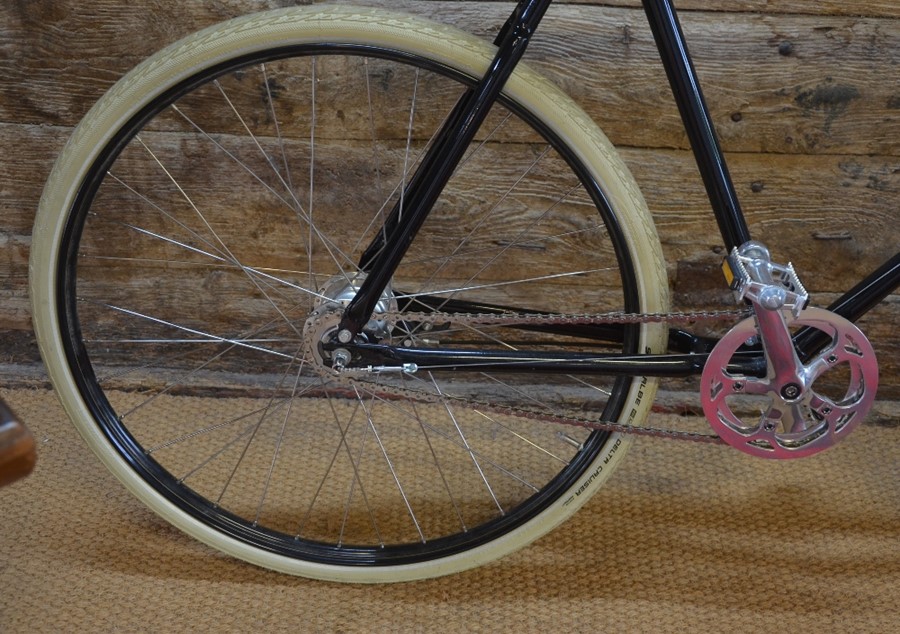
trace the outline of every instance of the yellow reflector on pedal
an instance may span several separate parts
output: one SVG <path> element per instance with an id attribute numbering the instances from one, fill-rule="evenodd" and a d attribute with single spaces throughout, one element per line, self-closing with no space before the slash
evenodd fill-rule
<path id="1" fill-rule="evenodd" d="M 725 277 L 730 288 L 734 291 L 735 276 L 731 268 L 727 258 L 724 258 L 722 265 L 722 269 Z"/>

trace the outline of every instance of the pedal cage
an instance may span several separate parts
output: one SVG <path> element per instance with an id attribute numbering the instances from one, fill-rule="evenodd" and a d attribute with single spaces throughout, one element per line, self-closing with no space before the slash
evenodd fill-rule
<path id="1" fill-rule="evenodd" d="M 788 309 L 796 316 L 808 304 L 809 296 L 792 264 L 781 265 L 771 261 L 768 249 L 758 242 L 749 242 L 739 248 L 734 248 L 723 264 L 723 269 L 738 302 L 746 300 L 769 310 Z"/>

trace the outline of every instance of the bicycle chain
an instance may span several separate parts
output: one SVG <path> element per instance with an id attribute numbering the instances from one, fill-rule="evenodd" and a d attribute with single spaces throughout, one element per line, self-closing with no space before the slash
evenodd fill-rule
<path id="1" fill-rule="evenodd" d="M 546 313 L 456 313 L 426 312 L 378 313 L 378 319 L 438 324 L 450 322 L 473 326 L 478 325 L 494 326 L 503 325 L 584 325 L 646 323 L 691 323 L 699 321 L 716 321 L 742 319 L 751 315 L 752 311 L 745 309 L 732 309 L 730 310 L 660 313 L 635 313 L 615 312 L 596 314 L 577 314 L 571 315 Z"/>
<path id="2" fill-rule="evenodd" d="M 745 318 L 752 313 L 747 310 L 721 310 L 713 311 L 662 313 L 631 313 L 619 312 L 600 314 L 583 314 L 571 315 L 530 313 L 467 314 L 432 312 L 377 313 L 380 320 L 411 322 L 419 324 L 464 326 L 469 327 L 502 326 L 629 324 L 650 323 L 694 323 L 700 321 L 734 321 Z M 559 416 L 524 408 L 507 407 L 465 398 L 459 398 L 469 407 L 473 406 L 496 413 L 608 432 L 641 435 L 668 439 L 719 444 L 725 443 L 717 435 L 633 425 L 612 421 L 604 421 L 571 416 Z M 388 370 L 405 371 L 399 368 L 346 368 L 334 372 L 331 376 L 350 386 L 356 391 L 358 386 L 370 391 L 375 385 L 379 394 L 446 405 L 446 400 L 455 398 L 444 394 L 433 394 L 367 381 L 359 377 Z"/>

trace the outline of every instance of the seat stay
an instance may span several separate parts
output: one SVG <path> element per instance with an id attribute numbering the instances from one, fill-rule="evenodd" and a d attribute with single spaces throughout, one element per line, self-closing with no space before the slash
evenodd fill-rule
<path id="1" fill-rule="evenodd" d="M 552 0 L 522 0 L 517 5 L 498 37 L 498 50 L 482 79 L 461 97 L 436 137 L 437 141 L 428 152 L 409 181 L 403 194 L 390 213 L 385 228 L 365 251 L 361 264 L 367 275 L 357 294 L 344 311 L 339 330 L 345 339 L 350 340 L 362 330 L 409 247 L 459 163 L 525 51 L 531 38 Z"/>

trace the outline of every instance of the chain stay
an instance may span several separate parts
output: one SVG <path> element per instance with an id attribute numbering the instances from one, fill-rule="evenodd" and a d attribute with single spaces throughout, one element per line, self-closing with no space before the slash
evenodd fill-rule
<path id="1" fill-rule="evenodd" d="M 751 313 L 747 310 L 723 310 L 719 311 L 664 313 L 616 313 L 571 315 L 559 314 L 523 314 L 519 313 L 469 314 L 430 312 L 379 313 L 379 319 L 435 325 L 446 324 L 469 326 L 490 326 L 624 324 L 655 323 L 693 323 L 699 321 L 730 321 L 745 318 Z M 491 412 L 603 431 L 716 444 L 723 444 L 722 440 L 715 435 L 659 428 L 638 426 L 612 421 L 603 421 L 573 416 L 560 416 L 523 408 L 508 407 L 461 398 L 469 408 L 473 406 Z M 362 378 L 371 374 L 373 370 L 357 370 L 346 368 L 337 372 L 338 379 L 355 388 L 359 386 L 368 391 L 377 385 L 377 393 L 397 397 L 444 404 L 450 396 L 428 394 L 423 392 L 379 384 Z"/>

